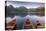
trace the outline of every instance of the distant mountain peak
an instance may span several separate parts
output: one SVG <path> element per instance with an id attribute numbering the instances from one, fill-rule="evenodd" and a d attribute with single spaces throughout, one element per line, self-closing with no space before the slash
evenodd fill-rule
<path id="1" fill-rule="evenodd" d="M 10 5 L 7 7 L 13 8 L 15 8 L 11 5 Z"/>

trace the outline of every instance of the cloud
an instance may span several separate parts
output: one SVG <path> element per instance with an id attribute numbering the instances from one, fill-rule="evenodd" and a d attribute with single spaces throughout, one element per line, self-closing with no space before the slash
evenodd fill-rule
<path id="1" fill-rule="evenodd" d="M 43 4 L 45 0 L 5 0 L 8 1 L 18 1 L 29 2 L 43 2 Z"/>
<path id="2" fill-rule="evenodd" d="M 42 8 L 44 5 L 44 3 L 40 3 L 36 2 L 38 3 L 34 2 L 24 2 L 12 1 L 8 1 L 7 4 L 7 6 L 12 5 L 13 5 L 13 7 L 17 8 L 15 7 L 25 6 L 27 8 L 36 8 L 41 6 Z"/>

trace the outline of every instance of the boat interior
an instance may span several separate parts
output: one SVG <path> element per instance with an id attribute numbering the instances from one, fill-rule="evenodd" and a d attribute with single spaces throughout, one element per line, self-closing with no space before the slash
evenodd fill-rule
<path id="1" fill-rule="evenodd" d="M 23 25 L 23 29 L 30 29 L 41 28 L 45 28 L 45 25 L 43 24 L 38 20 L 35 21 L 35 26 L 33 25 L 32 20 L 27 19 L 24 23 Z M 5 30 L 16 30 L 16 19 L 12 20 L 11 22 L 7 23 L 5 23 Z"/>

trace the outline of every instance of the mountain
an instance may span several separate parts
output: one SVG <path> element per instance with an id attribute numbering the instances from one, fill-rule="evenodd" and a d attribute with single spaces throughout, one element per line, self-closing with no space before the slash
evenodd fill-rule
<path id="1" fill-rule="evenodd" d="M 5 6 L 6 16 L 6 17 L 9 16 L 11 17 L 16 16 L 24 16 L 28 15 L 28 10 L 30 13 L 30 15 L 37 15 L 37 13 L 34 12 L 41 12 L 39 9 L 39 8 L 33 8 L 27 9 L 26 7 L 22 6 L 15 8 L 11 5 L 8 6 Z M 43 13 L 44 15 L 44 8 L 42 6 L 40 9 L 41 9 Z M 39 15 L 40 14 L 38 14 L 38 15 Z"/>

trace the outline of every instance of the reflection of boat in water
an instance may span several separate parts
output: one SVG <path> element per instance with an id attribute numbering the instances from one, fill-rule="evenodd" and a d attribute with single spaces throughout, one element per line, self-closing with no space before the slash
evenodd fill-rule
<path id="1" fill-rule="evenodd" d="M 32 23 L 28 18 L 24 23 L 23 28 L 24 29 L 33 29 L 34 27 Z"/>
<path id="2" fill-rule="evenodd" d="M 16 30 L 16 20 L 14 19 L 15 20 L 10 21 L 12 22 L 6 23 L 6 28 L 5 26 L 6 30 L 10 30 L 14 29 L 14 26 Z"/>
<path id="3" fill-rule="evenodd" d="M 36 22 L 36 27 L 39 28 L 44 28 L 46 26 L 38 20 Z"/>

